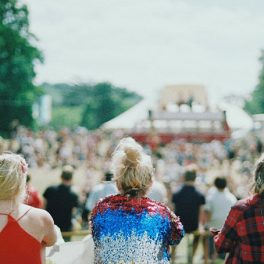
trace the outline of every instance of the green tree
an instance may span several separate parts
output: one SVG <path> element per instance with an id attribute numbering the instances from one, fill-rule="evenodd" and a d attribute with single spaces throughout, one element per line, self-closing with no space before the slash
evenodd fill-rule
<path id="1" fill-rule="evenodd" d="M 246 101 L 245 104 L 245 110 L 250 113 L 253 114 L 255 114 L 264 113 L 264 50 L 262 50 L 259 60 L 261 64 L 261 70 L 259 76 L 259 80 L 257 85 L 251 94 L 251 96 L 250 100 Z"/>
<path id="2" fill-rule="evenodd" d="M 52 113 L 52 120 L 50 125 L 57 129 L 64 127 L 74 128 L 77 126 L 84 126 L 90 129 L 95 129 L 104 123 L 130 108 L 142 99 L 142 97 L 135 93 L 124 88 L 117 87 L 110 83 L 90 83 L 68 84 L 63 83 L 53 84 L 44 83 L 42 86 L 45 93 L 51 95 L 53 104 Z"/>
<path id="3" fill-rule="evenodd" d="M 130 92 L 125 89 L 116 87 L 109 83 L 99 83 L 89 89 L 90 93 L 89 97 L 87 99 L 85 108 L 82 117 L 81 125 L 86 127 L 90 129 L 95 129 L 99 127 L 104 123 L 110 120 L 128 109 L 136 103 L 142 98 L 134 92 Z"/>
<path id="4" fill-rule="evenodd" d="M 115 102 L 113 94 L 114 94 L 114 90 L 113 86 L 109 83 L 99 83 L 90 89 L 91 96 L 88 98 L 84 112 L 82 118 L 81 124 L 91 129 L 95 129 L 99 127 L 103 123 L 108 121 L 115 116 L 116 108 L 120 106 Z"/>
<path id="5" fill-rule="evenodd" d="M 26 5 L 22 4 L 17 0 L 1 0 L 0 3 L 0 112 L 2 113 L 0 119 L 0 133 L 7 136 L 10 131 L 12 120 L 18 120 L 20 124 L 27 126 L 33 126 L 32 106 L 39 92 L 39 88 L 34 85 L 33 81 L 36 74 L 34 67 L 37 62 L 42 62 L 42 53 L 37 49 L 33 43 L 36 42 L 36 38 L 30 33 L 29 29 L 28 10 Z"/>

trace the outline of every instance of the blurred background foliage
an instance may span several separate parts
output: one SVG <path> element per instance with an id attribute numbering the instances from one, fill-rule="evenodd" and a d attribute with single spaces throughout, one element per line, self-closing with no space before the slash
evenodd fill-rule
<path id="1" fill-rule="evenodd" d="M 251 94 L 249 99 L 245 101 L 245 110 L 251 114 L 257 114 L 264 113 L 264 50 L 262 50 L 261 55 L 259 59 L 261 66 L 258 83 L 255 88 Z"/>
<path id="2" fill-rule="evenodd" d="M 1 114 L 0 131 L 1 134 L 6 135 L 10 132 L 13 120 L 18 119 L 21 124 L 30 127 L 34 126 L 34 120 L 32 114 L 32 106 L 36 99 L 41 93 L 41 89 L 34 85 L 33 81 L 36 75 L 35 68 L 36 63 L 39 63 L 43 61 L 43 57 L 41 51 L 35 46 L 36 38 L 30 33 L 29 28 L 28 11 L 27 6 L 22 4 L 18 1 L 14 0 L 1 0 L 0 5 L 0 110 Z"/>
<path id="3" fill-rule="evenodd" d="M 63 127 L 68 127 L 72 128 L 78 126 L 82 126 L 92 130 L 97 128 L 104 123 L 130 108 L 142 99 L 142 97 L 136 93 L 127 90 L 127 89 L 114 86 L 110 83 L 104 82 L 103 83 L 91 84 L 87 83 L 75 84 L 72 85 L 68 84 L 44 84 L 42 85 L 44 93 L 51 95 L 53 104 L 52 107 L 52 120 L 50 125 L 56 129 L 59 129 Z"/>

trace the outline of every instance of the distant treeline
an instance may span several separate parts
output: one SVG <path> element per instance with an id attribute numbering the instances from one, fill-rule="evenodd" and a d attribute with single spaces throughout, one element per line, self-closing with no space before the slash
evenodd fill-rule
<path id="1" fill-rule="evenodd" d="M 142 97 L 136 93 L 123 88 L 117 87 L 110 83 L 104 82 L 102 83 L 92 84 L 88 83 L 72 84 L 58 83 L 60 84 L 52 84 L 44 83 L 42 86 L 44 93 L 52 96 L 52 120 L 50 125 L 56 129 L 59 129 L 65 127 L 73 128 L 79 126 L 83 126 L 91 130 L 99 128 L 104 123 L 110 120 L 128 109 L 140 101 Z"/>
<path id="2" fill-rule="evenodd" d="M 249 98 L 246 99 L 245 103 L 244 108 L 248 113 L 253 114 L 263 114 L 264 112 L 264 50 L 261 51 L 261 56 L 259 57 L 259 61 L 261 65 L 261 67 L 260 71 L 257 85 L 251 93 L 249 97 Z"/>

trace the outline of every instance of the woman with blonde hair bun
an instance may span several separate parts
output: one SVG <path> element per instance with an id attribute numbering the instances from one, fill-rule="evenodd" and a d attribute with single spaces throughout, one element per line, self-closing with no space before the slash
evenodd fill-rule
<path id="1" fill-rule="evenodd" d="M 47 212 L 41 209 L 34 208 L 27 205 L 23 204 L 26 186 L 27 164 L 25 160 L 19 155 L 9 153 L 0 155 L 0 263 L 16 263 L 39 264 L 44 263 L 44 247 L 53 245 L 56 241 L 56 235 L 52 218 Z"/>
<path id="2" fill-rule="evenodd" d="M 117 187 L 120 193 L 116 195 L 109 196 L 99 202 L 93 210 L 91 217 L 92 233 L 95 245 L 95 263 L 99 264 L 116 263 L 132 263 L 137 264 L 150 263 L 165 264 L 169 263 L 169 245 L 175 245 L 180 242 L 184 234 L 183 227 L 179 219 L 169 208 L 162 204 L 145 197 L 144 197 L 152 183 L 153 172 L 153 168 L 150 156 L 145 154 L 142 147 L 132 138 L 124 138 L 120 142 L 113 154 L 112 161 L 112 167 Z"/>

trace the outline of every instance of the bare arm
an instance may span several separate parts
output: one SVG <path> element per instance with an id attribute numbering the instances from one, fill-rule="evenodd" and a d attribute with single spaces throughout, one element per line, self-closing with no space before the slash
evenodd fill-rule
<path id="1" fill-rule="evenodd" d="M 55 229 L 54 222 L 51 216 L 46 212 L 45 211 L 44 220 L 44 227 L 45 233 L 42 242 L 45 246 L 51 246 L 55 244 L 57 240 L 57 237 Z"/>

